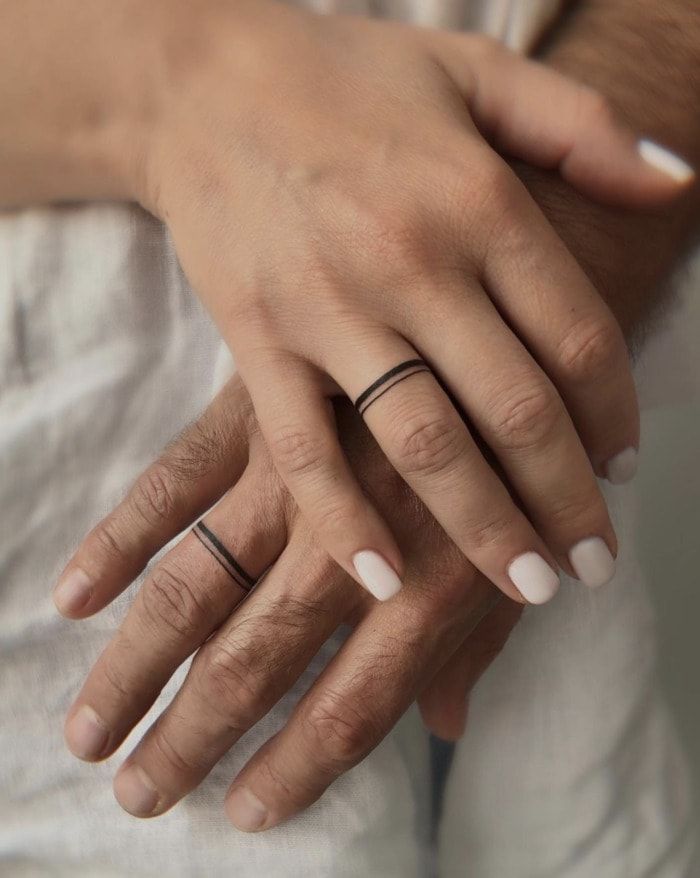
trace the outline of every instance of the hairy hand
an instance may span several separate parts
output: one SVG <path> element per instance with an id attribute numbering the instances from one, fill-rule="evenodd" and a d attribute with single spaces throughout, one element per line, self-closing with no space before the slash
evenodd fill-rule
<path id="1" fill-rule="evenodd" d="M 333 780 L 361 760 L 387 734 L 410 703 L 418 697 L 428 726 L 445 738 L 458 737 L 462 733 L 468 692 L 503 644 L 523 607 L 502 597 L 453 546 L 431 516 L 391 468 L 349 404 L 338 402 L 337 413 L 350 462 L 364 489 L 394 527 L 407 562 L 406 587 L 390 602 L 380 604 L 364 591 L 348 588 L 347 576 L 318 545 L 278 475 L 256 425 L 247 395 L 238 379 L 232 379 L 200 419 L 183 433 L 134 484 L 126 499 L 86 537 L 68 566 L 63 581 L 75 583 L 73 604 L 58 602 L 64 614 L 83 619 L 104 607 L 134 579 L 158 550 L 217 501 L 205 518 L 150 570 L 123 622 L 92 669 L 69 712 L 64 733 L 74 755 L 94 761 L 111 755 L 150 707 L 176 668 L 196 651 L 183 687 L 128 757 L 114 779 L 116 797 L 125 809 L 141 817 L 162 814 L 201 782 L 220 757 L 284 695 L 339 624 L 351 625 L 354 631 L 294 711 L 283 730 L 263 746 L 234 781 L 226 797 L 230 819 L 242 829 L 266 829 L 313 803 Z M 250 595 L 250 584 L 266 571 L 266 575 Z M 94 585 L 76 600 L 86 579 Z"/>
<path id="2" fill-rule="evenodd" d="M 539 604 L 556 591 L 558 567 L 594 586 L 612 575 L 615 537 L 595 476 L 625 477 L 638 442 L 638 410 L 624 339 L 613 316 L 498 151 L 553 169 L 587 194 L 639 206 L 677 195 L 680 182 L 643 159 L 631 134 L 618 125 L 598 94 L 485 38 L 352 17 L 318 15 L 275 3 L 203 3 L 168 3 L 161 95 L 142 170 L 142 201 L 169 224 L 184 271 L 213 315 L 236 358 L 277 469 L 324 547 L 347 573 L 383 599 L 398 590 L 405 564 L 392 530 L 362 491 L 341 449 L 328 398 L 339 389 L 361 405 L 366 423 L 390 461 L 469 560 L 507 595 Z M 505 472 L 507 485 L 477 444 L 478 435 Z"/>

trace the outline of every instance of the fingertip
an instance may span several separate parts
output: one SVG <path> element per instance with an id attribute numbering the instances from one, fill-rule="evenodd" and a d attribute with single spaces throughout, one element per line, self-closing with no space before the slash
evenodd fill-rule
<path id="1" fill-rule="evenodd" d="M 233 826 L 240 831 L 251 833 L 263 831 L 275 825 L 275 821 L 271 818 L 269 810 L 255 794 L 248 788 L 243 785 L 232 789 L 227 798 L 224 806 L 226 815 Z"/>
<path id="2" fill-rule="evenodd" d="M 352 562 L 356 573 L 364 587 L 378 600 L 383 602 L 388 600 L 400 591 L 402 587 L 402 582 L 396 571 L 380 553 L 373 550 L 360 550 L 353 555 Z"/>
<path id="3" fill-rule="evenodd" d="M 79 614 L 84 611 L 92 596 L 94 585 L 90 576 L 82 568 L 74 567 L 64 572 L 59 579 L 53 591 L 53 600 L 58 612 L 63 616 L 71 619 L 80 618 Z"/>
<path id="4" fill-rule="evenodd" d="M 637 152 L 646 164 L 675 184 L 682 187 L 687 185 L 695 179 L 696 174 L 694 168 L 678 155 L 654 141 L 647 138 L 642 138 L 637 143 Z"/>

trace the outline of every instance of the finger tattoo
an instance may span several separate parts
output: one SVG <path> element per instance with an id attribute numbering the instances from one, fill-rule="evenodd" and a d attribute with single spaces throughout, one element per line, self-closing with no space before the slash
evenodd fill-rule
<path id="1" fill-rule="evenodd" d="M 193 533 L 205 548 L 217 561 L 237 584 L 246 591 L 250 591 L 256 583 L 255 579 L 240 565 L 218 537 L 200 520 L 192 529 Z"/>
<path id="2" fill-rule="evenodd" d="M 359 414 L 363 416 L 369 407 L 381 397 L 399 383 L 416 374 L 432 371 L 426 362 L 420 358 L 415 358 L 403 362 L 392 368 L 377 379 L 355 399 L 354 405 Z"/>

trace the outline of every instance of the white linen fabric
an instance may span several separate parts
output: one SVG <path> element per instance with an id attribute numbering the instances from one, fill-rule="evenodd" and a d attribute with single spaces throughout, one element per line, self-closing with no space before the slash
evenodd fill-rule
<path id="1" fill-rule="evenodd" d="M 62 720 L 87 671 L 120 622 L 138 583 L 95 618 L 75 624 L 58 617 L 49 590 L 72 548 L 176 430 L 207 403 L 221 346 L 211 325 L 187 287 L 162 226 L 136 207 L 115 205 L 84 205 L 0 214 L 0 849 L 0 875 L 14 876 L 199 876 L 347 878 L 369 876 L 410 878 L 427 875 L 430 786 L 427 739 L 414 709 L 364 763 L 337 783 L 310 811 L 270 833 L 250 836 L 233 831 L 221 811 L 222 796 L 238 768 L 284 721 L 292 705 L 338 645 L 329 642 L 296 688 L 217 766 L 200 788 L 165 816 L 144 823 L 122 812 L 112 797 L 110 779 L 121 760 L 185 679 L 185 662 L 118 754 L 99 766 L 84 765 L 69 755 L 62 741 Z M 635 558 L 634 488 L 605 488 L 621 544 L 618 574 L 611 586 L 592 593 L 567 580 L 554 603 L 528 612 L 472 699 L 468 736 L 457 748 L 445 799 L 438 857 L 444 878 L 680 878 L 689 874 L 690 838 L 687 772 L 670 723 L 655 688 L 653 624 L 641 574 Z M 482 27 L 524 49 L 557 6 L 556 2 L 367 2 L 348 0 L 342 8 L 453 27 Z M 658 384 L 664 395 L 696 393 L 680 358 L 681 307 L 664 332 L 657 365 L 640 365 L 642 395 L 647 374 L 666 374 L 674 361 L 685 382 Z"/>

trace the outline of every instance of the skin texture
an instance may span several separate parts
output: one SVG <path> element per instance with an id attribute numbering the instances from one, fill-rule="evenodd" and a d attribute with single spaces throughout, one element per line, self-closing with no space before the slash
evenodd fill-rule
<path id="1" fill-rule="evenodd" d="M 555 176 L 521 166 L 515 166 L 590 276 L 595 278 L 631 342 L 640 339 L 652 313 L 662 299 L 658 281 L 668 273 L 697 221 L 697 190 L 690 191 L 685 199 L 668 209 L 640 216 L 594 205 L 580 197 Z M 621 107 L 640 128 L 662 129 L 666 125 L 671 144 L 692 158 L 698 155 L 700 144 L 694 111 L 694 84 L 700 71 L 696 39 L 682 53 L 684 75 L 678 82 L 677 101 L 649 99 L 655 94 L 644 78 L 654 74 L 638 62 L 638 53 L 651 56 L 650 44 L 656 45 L 659 23 L 650 11 L 645 45 L 643 39 L 645 19 L 622 3 L 619 7 L 594 8 L 580 20 L 574 18 L 544 54 L 582 76 L 598 76 L 602 64 L 618 63 L 614 71 L 608 67 L 596 84 L 607 88 L 609 100 Z M 498 651 L 513 621 L 501 607 L 484 617 L 471 638 L 467 638 L 421 696 L 421 706 L 430 726 L 449 736 L 459 735 L 465 716 L 465 695 L 481 670 Z M 233 783 L 233 790 L 244 784 L 273 809 L 264 826 L 289 810 L 289 791 L 274 785 L 268 759 L 276 766 L 295 765 L 292 755 L 299 742 L 292 734 L 276 738 Z M 348 727 L 340 716 L 335 732 L 350 728 L 368 741 L 377 728 L 375 713 L 371 718 L 361 712 L 369 706 L 356 691 L 361 707 L 351 698 L 335 699 L 335 705 L 344 705 L 353 721 Z M 144 558 L 157 548 L 157 541 L 142 540 L 148 524 L 122 530 L 121 541 L 127 540 L 122 557 L 141 560 L 123 573 L 132 579 Z M 691 8 L 677 3 L 672 31 L 684 20 L 688 29 L 698 20 Z M 166 519 L 173 518 L 177 527 L 184 526 L 182 511 L 187 502 L 181 497 L 164 509 Z M 419 693 L 422 683 L 402 677 L 398 671 L 391 688 L 396 698 L 405 686 Z M 629 33 L 632 19 L 641 30 L 636 36 L 644 50 L 626 45 L 621 24 L 626 23 L 625 35 Z M 303 771 L 292 794 L 294 811 L 308 787 L 308 777 Z M 425 552 L 438 564 L 454 550 L 432 544 Z M 85 544 L 77 556 L 82 564 L 94 563 L 100 555 Z M 614 32 L 607 28 L 609 12 L 621 14 Z M 636 246 L 637 260 L 629 261 L 630 246 Z M 197 497 L 203 511 L 208 505 L 207 497 Z M 674 57 L 685 43 L 673 42 Z M 101 598 L 84 610 L 90 612 L 99 607 Z M 663 70 L 664 55 L 655 55 Z M 313 573 L 310 565 L 299 579 Z M 105 589 L 116 587 L 107 579 Z M 358 732 L 358 721 L 367 727 Z M 656 234 L 660 227 L 670 234 Z M 315 766 L 308 772 L 315 777 Z"/>
<path id="2" fill-rule="evenodd" d="M 333 779 L 363 758 L 386 734 L 417 694 L 428 724 L 448 738 L 462 734 L 467 691 L 500 648 L 523 608 L 504 598 L 466 561 L 386 461 L 361 421 L 346 401 L 337 401 L 335 411 L 351 464 L 366 492 L 395 528 L 407 560 L 407 586 L 389 602 L 380 604 L 363 591 L 349 587 L 349 579 L 318 544 L 276 471 L 240 379 L 232 379 L 200 420 L 187 429 L 137 481 L 121 505 L 92 531 L 73 558 L 72 568 L 88 572 L 95 586 L 88 601 L 73 614 L 83 618 L 101 609 L 130 583 L 156 552 L 214 502 L 220 501 L 205 517 L 206 525 L 254 578 L 268 571 L 260 586 L 241 604 L 247 594 L 192 531 L 151 569 L 125 619 L 91 671 L 67 718 L 66 739 L 74 754 L 91 760 L 109 757 L 151 705 L 170 675 L 192 653 L 198 650 L 182 689 L 119 770 L 113 785 L 120 804 L 138 817 L 162 814 L 198 784 L 218 760 L 285 693 L 337 626 L 348 623 L 354 631 L 294 712 L 283 730 L 248 765 L 226 799 L 230 817 L 242 828 L 268 828 L 313 802 Z M 439 709 L 442 692 L 430 680 L 471 632 L 468 661 L 459 662 L 459 680 L 443 676 L 442 685 L 462 694 L 457 710 Z M 236 811 L 236 794 L 252 773 L 254 795 L 267 805 L 267 815 L 258 827 L 241 824 Z M 82 719 L 86 705 L 106 733 L 102 738 L 87 735 Z M 135 787 L 144 772 L 157 795 L 146 799 Z"/>
<path id="3" fill-rule="evenodd" d="M 599 95 L 474 34 L 453 34 L 352 17 L 322 16 L 265 0 L 244 2 L 158 0 L 144 10 L 129 3 L 107 13 L 108 26 L 91 35 L 82 60 L 91 70 L 105 55 L 121 59 L 119 39 L 130 37 L 129 58 L 148 51 L 142 83 L 123 73 L 104 83 L 101 68 L 94 94 L 79 72 L 81 53 L 62 66 L 77 92 L 67 105 L 68 131 L 56 146 L 68 198 L 98 192 L 101 169 L 104 195 L 134 197 L 169 225 L 182 266 L 234 353 L 276 466 L 324 548 L 356 580 L 355 553 L 373 551 L 401 578 L 405 563 L 391 528 L 362 491 L 341 449 L 327 399 L 340 390 L 354 400 L 383 372 L 420 354 L 433 368 L 398 383 L 367 410 L 365 421 L 390 461 L 468 559 L 509 597 L 522 599 L 508 572 L 513 559 L 535 551 L 551 569 L 577 575 L 568 555 L 582 541 L 597 537 L 612 562 L 616 538 L 595 476 L 604 474 L 608 460 L 638 443 L 638 409 L 624 338 L 614 317 L 507 164 L 489 145 L 550 169 L 590 196 L 637 207 L 675 198 L 683 186 L 641 160 L 631 131 L 619 125 Z M 53 124 L 43 134 L 36 118 L 24 123 L 21 108 L 9 116 L 22 132 L 4 149 L 35 197 L 39 185 L 28 172 L 34 156 L 41 167 L 60 121 L 52 103 L 43 107 Z M 15 34 L 31 14 L 31 4 L 15 12 Z M 74 188 L 81 158 L 86 180 L 82 190 Z M 13 87 L 28 96 L 19 65 Z M 18 183 L 9 183 L 8 199 L 23 197 Z M 59 193 L 56 175 L 46 184 L 49 197 Z M 97 26 L 81 8 L 79 20 Z"/>
<path id="4" fill-rule="evenodd" d="M 582 3 L 582 9 L 547 51 L 549 61 L 597 85 L 613 104 L 624 109 L 630 121 L 676 149 L 696 161 L 700 144 L 694 107 L 698 74 L 697 11 L 688 3 L 667 3 L 661 12 L 650 2 Z M 3 133 L 2 156 L 5 164 L 20 171 L 4 176 L 4 201 L 9 204 L 66 197 L 130 197 L 147 176 L 141 145 L 148 137 L 129 137 L 133 115 L 147 118 L 149 132 L 154 124 L 142 105 L 131 111 L 125 96 L 142 93 L 116 75 L 101 83 L 101 65 L 94 59 L 94 78 L 79 69 L 80 88 L 64 90 L 73 101 L 97 82 L 102 97 L 108 93 L 119 110 L 81 115 L 73 128 L 71 112 L 60 112 L 60 101 L 46 98 L 45 115 L 26 122 L 21 112 Z M 597 283 L 626 333 L 636 332 L 659 298 L 655 286 L 677 257 L 697 217 L 697 193 L 693 190 L 678 206 L 639 218 L 622 211 L 594 207 L 552 175 L 518 167 L 518 171 L 580 263 Z M 320 792 L 317 784 L 298 776 L 287 799 L 282 790 L 270 786 L 270 747 L 245 774 L 245 783 L 282 816 L 302 807 L 308 797 Z M 464 652 L 445 667 L 442 704 L 450 704 L 450 692 L 465 693 L 470 677 L 467 640 Z M 405 673 L 397 662 L 392 710 L 399 711 L 424 683 L 420 670 L 414 667 Z M 371 718 L 355 714 L 365 746 L 371 746 L 385 719 L 373 726 Z M 455 553 L 451 546 L 426 545 L 422 563 L 438 563 L 444 553 Z M 586 382 L 599 383 L 603 374 L 599 359 L 591 358 L 584 367 Z M 285 747 L 298 742 L 292 737 L 271 744 L 276 760 L 295 768 L 293 760 L 282 755 Z M 36 57 L 50 56 L 52 47 L 62 42 L 47 28 L 47 45 L 34 46 Z M 364 748 L 349 746 L 334 766 L 341 769 L 351 763 Z M 3 11 L 32 18 L 31 4 L 3 4 Z M 9 65 L 19 56 L 11 38 L 3 56 Z M 12 121 L 13 91 L 2 95 L 10 110 L 7 117 Z M 300 580 L 313 574 L 312 568 L 298 567 Z M 681 39 L 665 42 L 657 36 L 671 32 Z M 84 41 L 88 49 L 102 46 L 101 39 Z M 128 157 L 127 168 L 113 157 L 120 152 Z M 156 186 L 149 195 L 154 206 L 160 203 Z M 670 85 L 666 72 L 683 71 Z M 64 65 L 65 79 L 71 81 L 71 64 Z M 22 30 L 9 28 L 0 32 L 11 36 Z M 44 119 L 54 120 L 54 127 L 42 128 Z M 462 620 L 465 634 L 474 620 Z M 134 144 L 133 148 L 118 150 L 114 145 Z M 121 535 L 138 543 L 141 535 Z M 17 62 L 27 89 L 24 67 Z M 124 23 L 117 11 L 117 26 Z M 664 91 L 654 86 L 664 81 Z M 350 744 L 360 739 L 349 735 Z M 86 103 L 96 99 L 88 93 Z"/>

